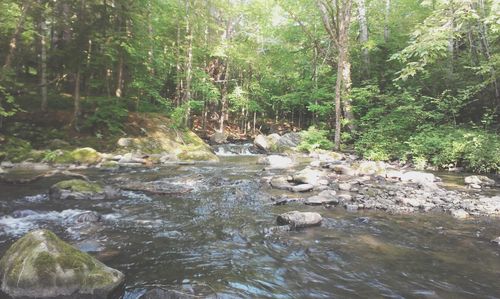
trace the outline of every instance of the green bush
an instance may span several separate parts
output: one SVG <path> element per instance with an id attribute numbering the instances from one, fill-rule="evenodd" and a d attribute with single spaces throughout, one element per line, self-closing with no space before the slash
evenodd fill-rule
<path id="1" fill-rule="evenodd" d="M 476 172 L 500 172 L 500 138 L 498 134 L 478 129 L 447 126 L 442 126 L 423 131 L 409 139 L 408 143 L 413 161 L 424 159 L 441 168 L 446 168 L 456 166 L 464 167 L 466 170 Z"/>
<path id="2" fill-rule="evenodd" d="M 332 149 L 334 145 L 333 142 L 328 139 L 328 130 L 319 130 L 312 126 L 306 131 L 301 131 L 302 140 L 300 144 L 296 147 L 301 151 L 311 152 L 316 149 L 323 149 L 327 150 Z"/>
<path id="3" fill-rule="evenodd" d="M 85 122 L 84 127 L 93 131 L 98 131 L 104 129 L 109 131 L 110 133 L 115 134 L 119 133 L 123 130 L 123 126 L 128 116 L 128 110 L 125 101 L 120 101 L 120 99 L 109 99 L 101 98 L 98 100 L 94 101 L 95 108 L 93 112 L 90 116 L 86 118 Z"/>

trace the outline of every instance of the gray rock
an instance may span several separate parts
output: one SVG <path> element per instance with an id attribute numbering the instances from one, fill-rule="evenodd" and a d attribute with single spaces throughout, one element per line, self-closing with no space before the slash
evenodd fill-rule
<path id="1" fill-rule="evenodd" d="M 39 213 L 32 210 L 27 209 L 25 210 L 17 210 L 12 213 L 12 217 L 15 218 L 21 218 L 38 215 Z"/>
<path id="2" fill-rule="evenodd" d="M 338 186 L 339 190 L 344 191 L 350 191 L 352 188 L 352 184 L 350 183 L 339 183 Z"/>
<path id="3" fill-rule="evenodd" d="M 92 211 L 86 211 L 71 217 L 69 220 L 74 223 L 93 223 L 101 221 L 101 216 L 99 213 Z"/>
<path id="4" fill-rule="evenodd" d="M 469 176 L 465 177 L 464 182 L 465 180 L 465 184 L 470 185 L 489 186 L 493 186 L 495 185 L 495 181 L 486 176 L 476 175 L 472 175 L 474 176 Z"/>
<path id="5" fill-rule="evenodd" d="M 49 190 L 49 198 L 53 200 L 91 200 L 114 199 L 118 198 L 120 195 L 119 190 L 112 187 L 103 187 L 99 184 L 77 179 L 62 181 L 53 185 Z"/>
<path id="6" fill-rule="evenodd" d="M 285 134 L 278 139 L 277 143 L 276 143 L 279 148 L 294 148 L 298 146 L 302 140 L 301 134 L 297 132 L 291 132 Z"/>
<path id="7" fill-rule="evenodd" d="M 146 160 L 140 156 L 136 155 L 132 153 L 128 153 L 124 155 L 123 155 L 119 161 L 117 162 L 122 165 L 125 164 L 135 163 L 144 164 L 146 163 Z"/>
<path id="8" fill-rule="evenodd" d="M 210 142 L 214 144 L 222 144 L 226 142 L 227 140 L 227 136 L 223 133 L 219 132 L 215 132 L 210 138 Z"/>
<path id="9" fill-rule="evenodd" d="M 261 134 L 259 135 L 257 135 L 254 140 L 254 145 L 258 148 L 262 150 L 266 151 L 269 149 L 269 145 L 265 136 Z"/>
<path id="10" fill-rule="evenodd" d="M 291 188 L 292 193 L 293 192 L 307 192 L 313 190 L 314 186 L 310 184 L 301 184 L 293 186 Z"/>
<path id="11" fill-rule="evenodd" d="M 500 236 L 496 238 L 491 240 L 491 242 L 497 245 L 500 245 Z"/>
<path id="12" fill-rule="evenodd" d="M 278 216 L 277 221 L 278 225 L 288 225 L 292 228 L 302 228 L 312 226 L 316 226 L 321 224 L 322 218 L 319 213 L 311 212 L 307 212 L 291 211 Z"/>
<path id="13" fill-rule="evenodd" d="M 306 168 L 293 175 L 293 181 L 297 183 L 302 183 L 306 184 L 319 185 L 319 183 L 320 179 L 324 176 L 323 172 L 319 170 L 308 168 Z"/>
<path id="14" fill-rule="evenodd" d="M 270 184 L 273 188 L 283 190 L 289 190 L 294 186 L 288 182 L 287 178 L 283 176 L 276 176 L 271 179 Z"/>
<path id="15" fill-rule="evenodd" d="M 469 217 L 470 215 L 465 210 L 461 209 L 455 210 L 457 209 L 454 209 L 450 211 L 450 213 L 454 218 L 461 219 L 465 219 Z"/>
<path id="16" fill-rule="evenodd" d="M 1 289 L 5 293 L 15 298 L 58 298 L 63 299 L 80 298 L 105 299 L 124 282 L 124 275 L 117 270 L 110 268 L 87 254 L 80 251 L 59 239 L 54 233 L 46 230 L 37 230 L 29 233 L 14 243 L 0 260 L 0 275 L 3 279 Z M 22 264 L 22 270 L 19 272 L 19 264 Z"/>

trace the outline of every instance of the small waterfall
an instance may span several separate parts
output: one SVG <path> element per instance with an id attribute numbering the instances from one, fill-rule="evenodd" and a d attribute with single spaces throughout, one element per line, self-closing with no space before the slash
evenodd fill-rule
<path id="1" fill-rule="evenodd" d="M 225 144 L 212 146 L 216 155 L 221 156 L 233 156 L 242 155 L 247 156 L 254 155 L 258 154 L 258 151 L 257 151 L 252 143 L 247 143 L 243 144 Z"/>

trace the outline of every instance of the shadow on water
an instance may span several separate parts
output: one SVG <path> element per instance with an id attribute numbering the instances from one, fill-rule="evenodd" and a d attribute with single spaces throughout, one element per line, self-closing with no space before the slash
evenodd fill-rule
<path id="1" fill-rule="evenodd" d="M 0 185 L 3 194 L 0 218 L 0 254 L 4 253 L 13 241 L 29 230 L 40 227 L 49 228 L 80 249 L 87 251 L 110 266 L 123 271 L 127 277 L 123 299 L 137 299 L 148 289 L 161 287 L 199 296 L 270 298 L 340 298 L 358 297 L 375 298 L 498 298 L 500 293 L 500 249 L 489 243 L 490 239 L 500 235 L 500 221 L 494 218 L 459 221 L 442 214 L 390 215 L 379 212 L 362 212 L 350 213 L 343 210 L 298 205 L 274 206 L 269 204 L 270 193 L 259 183 L 263 167 L 255 164 L 256 156 L 227 156 L 218 164 L 183 165 L 144 170 L 140 169 L 111 172 L 91 170 L 85 172 L 94 180 L 115 185 L 131 182 L 153 182 L 169 188 L 188 187 L 191 192 L 156 195 L 130 191 L 123 192 L 120 199 L 112 201 L 50 201 L 45 194 L 48 188 L 56 179 L 41 181 L 22 187 Z M 320 227 L 290 232 L 265 233 L 266 229 L 275 225 L 276 215 L 291 210 L 316 211 L 322 214 L 324 221 Z M 89 211 L 99 212 L 101 221 L 75 222 L 76 216 Z"/>

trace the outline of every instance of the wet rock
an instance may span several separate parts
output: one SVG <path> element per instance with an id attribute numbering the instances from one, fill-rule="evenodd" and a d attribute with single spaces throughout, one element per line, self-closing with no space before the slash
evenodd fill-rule
<path id="1" fill-rule="evenodd" d="M 293 192 L 307 192 L 313 190 L 314 186 L 311 184 L 301 184 L 293 186 L 292 186 L 290 190 Z"/>
<path id="2" fill-rule="evenodd" d="M 290 190 L 293 186 L 287 179 L 287 177 L 281 176 L 276 176 L 271 179 L 270 184 L 273 188 L 283 190 Z"/>
<path id="3" fill-rule="evenodd" d="M 3 174 L 7 172 L 2 168 L 0 166 L 0 174 Z"/>
<path id="4" fill-rule="evenodd" d="M 291 158 L 285 156 L 275 155 L 269 155 L 271 156 L 261 157 L 258 161 L 258 163 L 261 164 L 267 165 L 272 169 L 286 169 L 291 168 L 294 164 Z"/>
<path id="5" fill-rule="evenodd" d="M 492 239 L 490 242 L 497 245 L 500 245 L 500 235 L 499 237 Z"/>
<path id="6" fill-rule="evenodd" d="M 292 228 L 302 228 L 312 226 L 316 226 L 321 224 L 322 218 L 319 213 L 311 212 L 307 212 L 291 211 L 278 216 L 277 221 L 278 225 L 288 225 Z"/>
<path id="7" fill-rule="evenodd" d="M 465 210 L 461 209 L 455 210 L 457 209 L 452 209 L 454 210 L 450 210 L 450 214 L 455 218 L 460 219 L 465 219 L 469 217 L 470 215 Z"/>
<path id="8" fill-rule="evenodd" d="M 210 142 L 213 144 L 222 144 L 226 142 L 227 141 L 227 137 L 224 133 L 216 131 L 211 137 L 210 135 Z"/>
<path id="9" fill-rule="evenodd" d="M 4 168 L 8 168 L 6 169 L 14 167 L 14 164 L 12 162 L 8 161 L 2 161 L 0 164 L 1 167 Z"/>
<path id="10" fill-rule="evenodd" d="M 22 218 L 32 216 L 40 214 L 39 213 L 32 210 L 27 209 L 25 210 L 18 210 L 13 212 L 12 215 L 13 218 Z"/>
<path id="11" fill-rule="evenodd" d="M 159 288 L 155 288 L 146 292 L 146 293 L 142 295 L 139 299 L 187 299 L 200 298 L 197 296 L 185 293 L 179 291 L 163 289 Z"/>
<path id="12" fill-rule="evenodd" d="M 104 299 L 124 282 L 124 275 L 117 270 L 108 267 L 89 255 L 78 250 L 60 239 L 52 232 L 45 230 L 37 230 L 27 234 L 12 245 L 0 261 L 0 276 L 4 278 L 0 289 L 5 293 L 15 298 L 58 298 L 62 299 L 77 298 L 83 298 Z"/>
<path id="13" fill-rule="evenodd" d="M 339 203 L 339 198 L 335 197 L 336 193 L 334 190 L 325 190 L 321 192 L 318 195 L 307 198 L 304 203 L 307 205 L 316 205 L 331 204 L 335 204 L 335 205 Z"/>
<path id="14" fill-rule="evenodd" d="M 100 222 L 102 218 L 100 214 L 96 212 L 92 211 L 86 211 L 79 214 L 75 215 L 70 218 L 70 221 L 74 223 L 91 223 Z"/>
<path id="15" fill-rule="evenodd" d="M 64 200 L 68 199 L 85 200 L 116 199 L 119 195 L 119 191 L 111 187 L 102 187 L 101 185 L 83 180 L 77 179 L 69 180 L 58 182 L 52 186 L 49 191 L 49 198 L 53 200 Z"/>
<path id="16" fill-rule="evenodd" d="M 465 184 L 469 185 L 470 187 L 479 189 L 483 186 L 493 186 L 495 185 L 495 181 L 486 176 L 476 175 L 472 175 L 474 176 L 469 176 L 465 177 L 464 182 L 465 180 Z M 479 186 L 479 188 L 476 187 Z"/>

